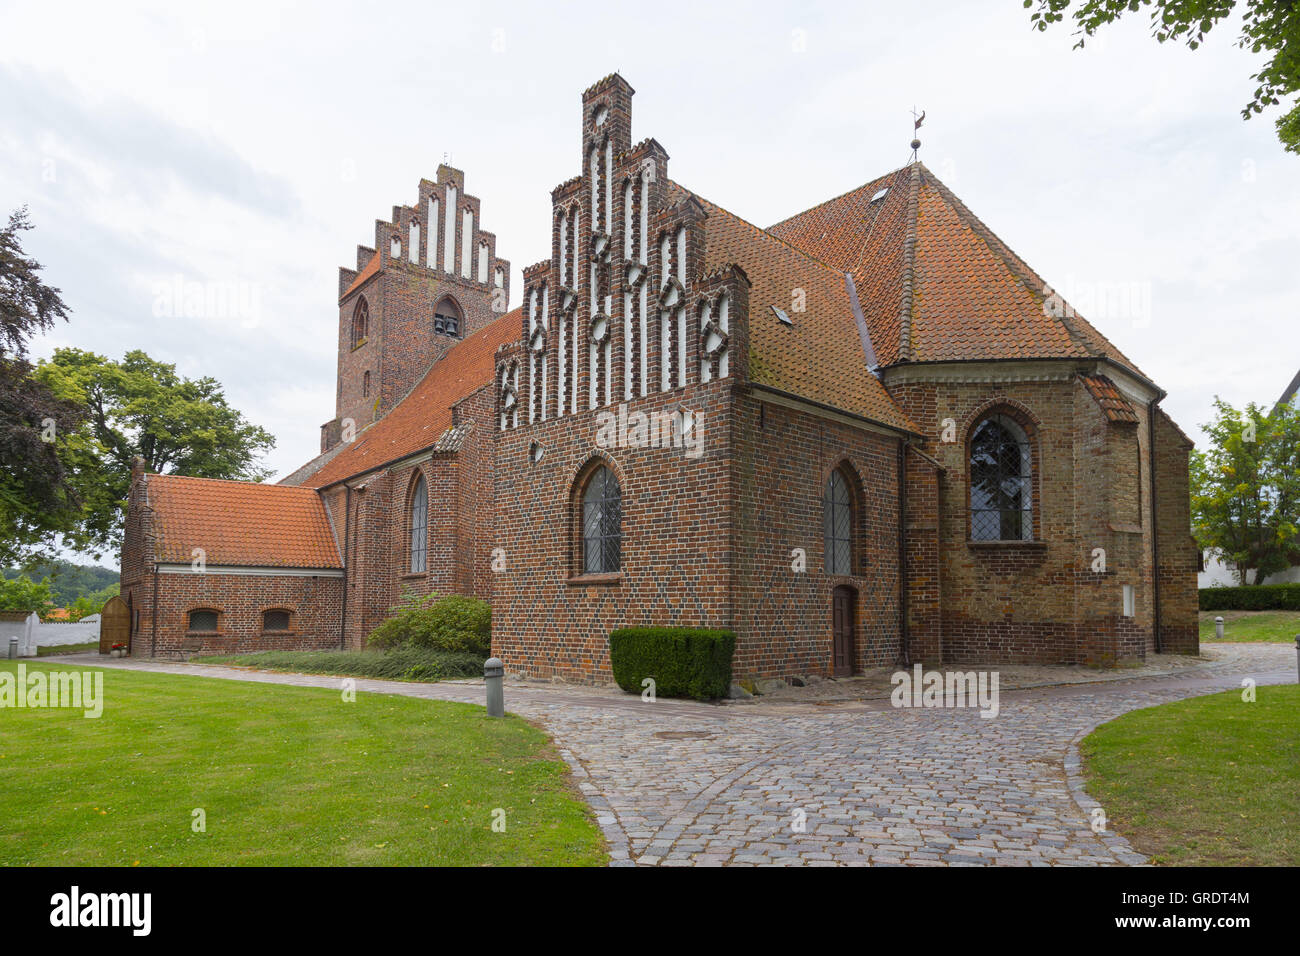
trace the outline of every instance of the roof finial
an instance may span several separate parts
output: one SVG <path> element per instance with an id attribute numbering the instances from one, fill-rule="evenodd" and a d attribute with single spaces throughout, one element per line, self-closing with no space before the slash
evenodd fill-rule
<path id="1" fill-rule="evenodd" d="M 915 106 L 911 109 L 914 120 L 914 137 L 910 144 L 912 151 L 912 162 L 918 161 L 918 151 L 921 145 L 921 141 L 916 137 L 916 133 L 924 122 L 925 114 L 923 109 L 918 117 Z"/>

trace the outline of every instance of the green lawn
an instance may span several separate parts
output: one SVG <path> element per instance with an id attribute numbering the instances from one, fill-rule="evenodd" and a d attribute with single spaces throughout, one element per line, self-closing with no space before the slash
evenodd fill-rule
<path id="1" fill-rule="evenodd" d="M 1225 624 L 1224 641 L 1239 642 L 1280 642 L 1293 643 L 1300 632 L 1300 611 L 1201 611 L 1199 615 L 1200 641 L 1215 641 L 1215 616 L 1223 616 Z"/>
<path id="2" fill-rule="evenodd" d="M 69 709 L 0 709 L 0 865 L 600 865 L 606 861 L 602 838 L 588 808 L 571 791 L 566 767 L 541 731 L 517 717 L 490 720 L 479 706 L 361 693 L 349 704 L 339 691 L 112 670 L 105 670 L 103 715 L 95 720 Z M 191 831 L 196 807 L 206 812 L 206 832 Z M 26 671 L 75 668 L 27 660 Z M 505 832 L 493 831 L 493 811 L 504 809 Z M 0 671 L 14 671 L 16 662 L 2 661 Z"/>
<path id="3" fill-rule="evenodd" d="M 1300 865 L 1300 685 L 1258 686 L 1256 702 L 1243 702 L 1241 690 L 1167 704 L 1130 713 L 1098 728 L 1081 743 L 1089 793 L 1097 799 L 1108 816 L 1108 826 L 1158 863 L 1176 865 Z"/>

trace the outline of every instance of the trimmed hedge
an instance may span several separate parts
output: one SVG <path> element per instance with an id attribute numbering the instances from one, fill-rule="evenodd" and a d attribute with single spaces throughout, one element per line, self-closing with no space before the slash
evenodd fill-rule
<path id="1" fill-rule="evenodd" d="M 731 631 L 676 627 L 630 627 L 613 630 L 609 635 L 611 668 L 618 686 L 630 693 L 641 693 L 643 679 L 654 678 L 656 696 L 673 697 L 690 697 L 701 700 L 724 697 L 729 693 L 736 636 Z"/>
<path id="2" fill-rule="evenodd" d="M 1199 589 L 1199 608 L 1203 611 L 1234 610 L 1300 610 L 1300 582 L 1287 584 L 1228 586 Z"/>

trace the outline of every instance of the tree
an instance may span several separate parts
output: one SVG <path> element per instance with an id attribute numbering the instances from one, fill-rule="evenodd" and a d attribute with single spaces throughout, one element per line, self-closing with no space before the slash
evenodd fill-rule
<path id="1" fill-rule="evenodd" d="M 1242 412 L 1215 397 L 1216 419 L 1204 427 L 1211 440 L 1208 450 L 1193 452 L 1191 466 L 1193 532 L 1202 548 L 1212 550 L 1237 567 L 1239 584 L 1246 584 L 1248 572 L 1254 570 L 1256 582 L 1300 562 L 1300 516 L 1300 412 L 1291 404 L 1279 405 L 1270 413 L 1252 402 Z"/>
<path id="2" fill-rule="evenodd" d="M 36 583 L 24 574 L 17 578 L 0 582 L 0 610 L 35 611 L 42 619 L 54 606 L 48 579 Z"/>
<path id="3" fill-rule="evenodd" d="M 70 484 L 69 475 L 56 445 L 80 423 L 83 414 L 76 404 L 56 397 L 50 390 L 33 379 L 26 347 L 31 336 L 51 329 L 58 319 L 68 320 L 68 312 L 58 289 L 45 284 L 40 277 L 41 265 L 23 252 L 20 233 L 31 229 L 25 208 L 11 214 L 6 227 L 0 231 L 0 563 L 8 563 L 52 545 L 55 535 L 75 524 L 81 505 Z"/>
<path id="4" fill-rule="evenodd" d="M 1243 0 L 1242 30 L 1236 44 L 1255 53 L 1266 52 L 1271 55 L 1260 71 L 1250 78 L 1259 83 L 1252 99 L 1241 111 L 1246 120 L 1300 91 L 1300 5 L 1293 0 Z M 1234 12 L 1238 0 L 1085 0 L 1071 13 L 1079 38 L 1075 48 L 1084 47 L 1086 38 L 1094 36 L 1098 28 L 1142 7 L 1150 7 L 1151 32 L 1158 42 L 1182 41 L 1195 51 L 1215 26 Z M 1025 9 L 1038 5 L 1030 20 L 1035 28 L 1044 32 L 1050 24 L 1062 21 L 1073 0 L 1024 0 Z M 1300 154 L 1300 98 L 1275 122 L 1279 138 L 1286 150 Z"/>
<path id="5" fill-rule="evenodd" d="M 228 405 L 220 384 L 209 376 L 192 380 L 176 374 L 175 366 L 152 359 L 144 351 L 129 351 L 120 362 L 81 349 L 63 348 L 37 366 L 36 378 L 62 399 L 73 402 L 87 411 L 84 422 L 60 444 L 60 452 L 83 504 L 78 525 L 64 537 L 76 549 L 96 553 L 119 547 L 133 457 L 141 456 L 150 472 L 198 477 L 262 481 L 271 473 L 257 464 L 258 455 L 275 445 L 273 436 Z"/>

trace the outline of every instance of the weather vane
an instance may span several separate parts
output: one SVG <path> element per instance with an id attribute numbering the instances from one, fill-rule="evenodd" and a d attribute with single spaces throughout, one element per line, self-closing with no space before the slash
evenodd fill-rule
<path id="1" fill-rule="evenodd" d="M 918 117 L 915 106 L 911 109 L 914 120 L 914 137 L 910 144 L 912 151 L 912 161 L 915 162 L 918 158 L 918 151 L 921 145 L 921 141 L 916 137 L 916 133 L 924 122 L 926 112 L 922 110 Z"/>

